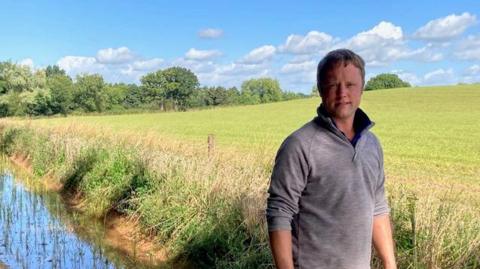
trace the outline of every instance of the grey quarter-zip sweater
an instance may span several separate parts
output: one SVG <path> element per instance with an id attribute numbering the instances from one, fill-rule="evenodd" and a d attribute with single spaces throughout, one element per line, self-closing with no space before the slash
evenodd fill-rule
<path id="1" fill-rule="evenodd" d="M 385 198 L 384 183 L 383 153 L 378 140 L 369 130 L 374 124 L 361 109 L 357 109 L 354 120 L 354 127 L 358 138 L 354 144 L 338 129 L 321 104 L 317 111 L 318 116 L 287 137 L 280 147 L 276 157 L 271 179 L 266 214 L 269 231 L 282 230 L 291 230 L 294 266 L 300 269 L 370 269 L 373 222 L 374 216 L 390 213 Z"/>

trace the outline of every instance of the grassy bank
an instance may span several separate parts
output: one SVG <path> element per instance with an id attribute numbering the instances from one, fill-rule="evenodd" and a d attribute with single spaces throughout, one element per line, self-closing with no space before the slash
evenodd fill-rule
<path id="1" fill-rule="evenodd" d="M 181 145 L 170 144 L 171 148 L 159 145 L 157 141 L 135 137 L 118 138 L 98 135 L 88 136 L 72 135 L 71 129 L 53 132 L 25 127 L 3 127 L 0 143 L 1 152 L 11 156 L 20 155 L 27 156 L 36 175 L 57 179 L 63 186 L 62 191 L 70 195 L 79 197 L 81 207 L 86 213 L 96 217 L 103 217 L 111 211 L 121 212 L 139 220 L 146 233 L 155 235 L 159 245 L 166 246 L 170 259 L 185 259 L 194 262 L 199 268 L 256 268 L 269 267 L 270 262 L 260 204 L 264 198 L 263 187 L 256 184 L 267 176 L 261 166 L 249 167 L 255 160 L 242 158 L 232 159 L 235 163 L 218 161 L 229 156 L 216 155 L 209 158 L 205 154 Z"/>
<path id="2" fill-rule="evenodd" d="M 118 211 L 138 219 L 146 232 L 155 235 L 159 243 L 168 248 L 170 259 L 188 259 L 201 268 L 272 268 L 263 216 L 266 189 L 272 160 L 260 155 L 246 155 L 238 156 L 233 152 L 218 152 L 208 158 L 205 149 L 191 144 L 175 144 L 149 138 L 112 136 L 107 134 L 72 132 L 72 128 L 51 130 L 37 129 L 30 126 L 3 126 L 0 142 L 0 149 L 4 154 L 28 156 L 34 172 L 38 175 L 57 179 L 63 186 L 62 191 L 79 197 L 86 213 L 100 218 L 112 211 Z M 403 180 L 388 185 L 389 197 L 394 222 L 400 268 L 478 268 L 480 264 L 480 228 L 479 199 L 477 189 L 461 189 L 451 185 L 442 188 L 432 185 L 419 186 Z"/>
<path id="3" fill-rule="evenodd" d="M 200 268 L 272 268 L 268 246 L 264 214 L 266 191 L 276 149 L 282 138 L 312 117 L 319 100 L 310 99 L 255 106 L 236 107 L 191 112 L 136 115 L 81 117 L 29 120 L 1 120 L 0 150 L 8 155 L 20 155 L 28 157 L 34 171 L 39 176 L 47 175 L 58 180 L 66 194 L 78 197 L 85 212 L 101 218 L 111 211 L 117 211 L 139 220 L 145 232 L 154 235 L 159 244 L 167 247 L 170 259 L 189 259 Z M 377 124 L 373 129 L 384 145 L 388 196 L 392 211 L 399 268 L 480 268 L 480 124 L 479 89 L 471 86 L 398 89 L 364 93 L 362 106 Z M 210 133 L 217 134 L 217 150 L 209 157 L 205 137 Z"/>

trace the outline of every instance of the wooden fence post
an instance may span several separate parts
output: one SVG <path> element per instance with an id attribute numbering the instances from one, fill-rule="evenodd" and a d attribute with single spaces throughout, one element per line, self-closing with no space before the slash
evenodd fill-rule
<path id="1" fill-rule="evenodd" d="M 213 156 L 215 149 L 215 138 L 214 134 L 209 134 L 208 137 L 208 157 L 211 158 L 209 157 Z"/>

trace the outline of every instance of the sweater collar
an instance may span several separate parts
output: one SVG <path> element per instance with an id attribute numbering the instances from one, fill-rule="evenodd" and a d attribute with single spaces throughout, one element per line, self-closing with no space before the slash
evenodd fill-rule
<path id="1" fill-rule="evenodd" d="M 374 126 L 375 123 L 371 121 L 365 112 L 361 109 L 357 107 L 354 118 L 354 128 L 356 135 L 360 136 L 362 134 L 367 130 Z M 342 133 L 336 126 L 332 118 L 328 114 L 323 104 L 321 104 L 317 109 L 317 116 L 314 120 L 331 131 L 335 133 Z"/>

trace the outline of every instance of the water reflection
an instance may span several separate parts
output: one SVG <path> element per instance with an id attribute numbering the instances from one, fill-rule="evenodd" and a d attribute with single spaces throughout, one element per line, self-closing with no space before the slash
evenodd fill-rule
<path id="1" fill-rule="evenodd" d="M 24 186 L 15 181 L 12 174 L 5 172 L 0 175 L 0 269 L 4 263 L 9 268 L 125 268 L 129 267 L 117 257 L 108 253 L 109 250 L 98 242 L 93 243 L 78 236 L 74 231 L 74 224 L 66 222 L 66 218 L 72 219 L 72 214 L 67 212 L 61 202 L 56 198 L 46 193 L 33 193 L 26 190 Z"/>

